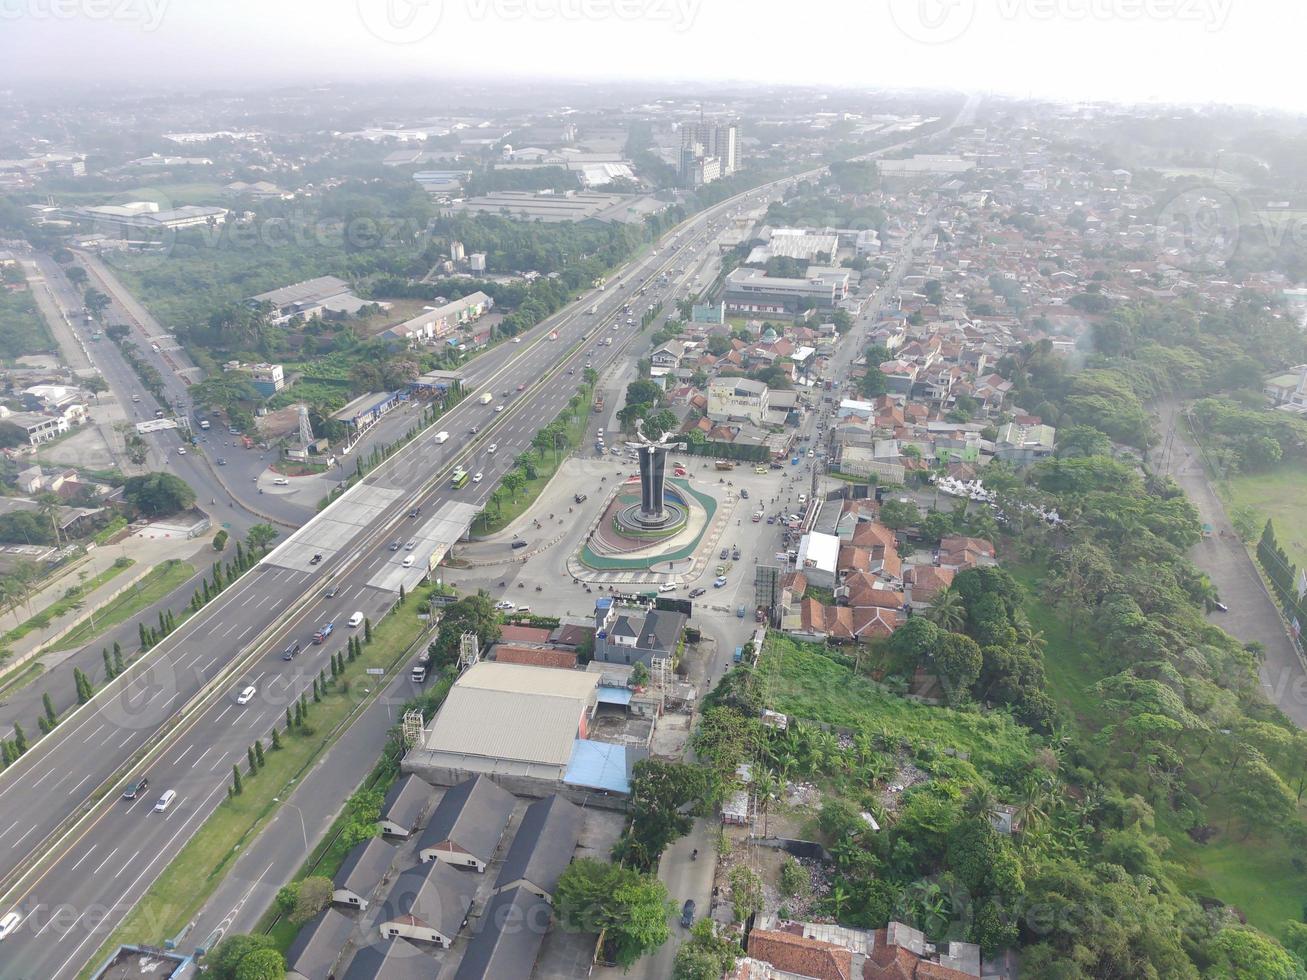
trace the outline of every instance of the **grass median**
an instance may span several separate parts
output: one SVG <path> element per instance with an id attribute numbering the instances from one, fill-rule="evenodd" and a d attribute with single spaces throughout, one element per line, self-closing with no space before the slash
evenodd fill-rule
<path id="1" fill-rule="evenodd" d="M 485 535 L 496 533 L 506 527 L 530 508 L 551 480 L 569 453 L 579 446 L 585 434 L 588 417 L 583 411 L 569 421 L 566 429 L 567 445 L 554 451 L 537 454 L 536 478 L 527 480 L 523 489 L 512 499 L 501 487 L 498 508 L 492 515 L 490 509 L 486 510 L 489 519 L 474 525 L 474 529 Z"/>
<path id="2" fill-rule="evenodd" d="M 201 826 L 81 972 L 84 978 L 117 947 L 126 942 L 159 945 L 177 933 L 198 913 L 246 845 L 254 839 L 315 760 L 334 743 L 362 709 L 390 679 L 365 675 L 367 668 L 402 669 L 406 653 L 427 625 L 417 617 L 418 603 L 412 599 L 373 629 L 373 639 L 318 704 L 309 699 L 308 734 L 286 735 L 284 718 L 277 720 L 282 749 L 272 751 L 269 738 L 263 738 L 265 766 L 251 777 L 244 757 L 238 762 L 244 786 L 241 795 L 227 798 Z"/>
<path id="3" fill-rule="evenodd" d="M 196 572 L 190 563 L 171 558 L 153 569 L 130 590 L 119 595 L 95 612 L 93 619 L 89 617 L 53 644 L 51 650 L 75 649 L 94 639 L 108 630 L 133 617 L 169 594 L 191 578 Z"/>

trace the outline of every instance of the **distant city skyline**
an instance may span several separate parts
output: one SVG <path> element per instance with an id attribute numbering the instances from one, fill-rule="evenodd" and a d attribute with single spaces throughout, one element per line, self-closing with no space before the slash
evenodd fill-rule
<path id="1" fill-rule="evenodd" d="M 359 80 L 385 81 L 456 75 L 479 79 L 537 77 L 770 83 L 989 91 L 1022 97 L 1142 102 L 1223 103 L 1307 111 L 1307 89 L 1297 77 L 1298 49 L 1307 21 L 1307 7 L 1270 0 L 876 0 L 870 3 L 784 3 L 779 0 L 351 0 L 213 3 L 186 0 L 0 0 L 0 89 L 40 80 L 155 87 Z"/>

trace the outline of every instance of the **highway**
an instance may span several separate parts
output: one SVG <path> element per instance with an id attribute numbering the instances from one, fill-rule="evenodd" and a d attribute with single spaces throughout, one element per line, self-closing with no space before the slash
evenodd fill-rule
<path id="1" fill-rule="evenodd" d="M 611 323 L 636 286 L 690 260 L 694 250 L 706 243 L 686 230 L 698 229 L 739 203 L 733 199 L 699 216 L 674 235 L 679 243 L 636 260 L 608 284 L 532 330 L 520 343 L 506 343 L 468 365 L 468 386 L 494 394 L 490 406 L 468 397 L 397 455 L 284 542 L 244 577 L 0 775 L 0 873 L 11 890 L 3 909 L 17 908 L 25 917 L 22 927 L 0 945 L 0 977 L 49 980 L 75 974 L 224 796 L 232 763 L 242 764 L 247 746 L 284 719 L 285 710 L 347 641 L 344 620 L 356 609 L 378 621 L 394 600 L 398 582 L 417 583 L 426 555 L 410 570 L 400 564 L 407 552 L 389 550 L 390 541 L 411 538 L 444 501 L 481 505 L 537 431 L 560 414 L 578 387 L 589 354 L 597 371 L 619 356 L 635 329 L 622 325 L 612 346 L 598 346 L 598 327 Z M 119 800 L 125 774 L 149 771 L 151 788 L 142 800 Z M 445 476 L 455 462 L 484 474 L 483 481 L 454 491 Z M 325 645 L 308 642 L 315 627 L 333 619 L 338 628 Z M 177 800 L 167 812 L 156 815 L 151 808 L 165 788 L 177 790 Z M 635 314 L 674 291 L 651 284 Z M 259 689 L 252 704 L 236 706 L 234 695 L 249 684 Z M 297 639 L 305 650 L 289 664 L 281 659 L 281 649 Z M 68 833 L 65 824 L 85 811 L 86 816 Z M 339 590 L 332 600 L 323 595 L 328 583 Z M 452 433 L 447 443 L 436 442 L 437 431 Z M 97 806 L 92 797 L 101 787 L 107 795 Z M 309 565 L 313 553 L 325 555 L 320 565 Z M 44 855 L 29 875 L 26 864 Z"/>
<path id="2" fill-rule="evenodd" d="M 740 204 L 762 202 L 821 168 L 730 198 L 669 232 L 657 249 L 629 263 L 603 292 L 593 292 L 531 330 L 519 343 L 504 343 L 467 367 L 467 385 L 494 395 L 489 406 L 470 396 L 273 551 L 246 575 L 0 775 L 0 877 L 7 891 L 1 912 L 20 911 L 24 923 L 0 945 L 0 977 L 45 980 L 74 976 L 224 797 L 232 763 L 243 763 L 246 747 L 284 719 L 285 708 L 346 643 L 345 619 L 356 609 L 377 620 L 393 602 L 400 582 L 411 588 L 424 574 L 427 522 L 443 503 L 460 502 L 479 507 L 538 430 L 558 416 L 579 386 L 588 356 L 600 372 L 623 354 L 634 329 L 621 326 L 612 346 L 598 346 L 598 327 L 608 327 L 629 298 L 638 318 L 643 308 L 675 294 L 676 286 L 656 286 L 657 274 L 691 264 L 697 252 L 716 238 L 699 234 Z M 125 776 L 148 772 L 152 786 L 141 800 L 119 799 Z M 453 491 L 446 479 L 455 463 L 484 474 L 484 481 Z M 403 567 L 404 552 L 387 546 L 404 540 L 423 541 L 413 568 Z M 308 642 L 314 627 L 333 619 L 338 628 L 322 646 Z M 166 813 L 152 812 L 153 802 L 168 788 L 178 796 Z M 281 649 L 297 639 L 305 649 L 289 664 L 281 659 Z M 237 706 L 234 695 L 249 684 L 259 689 L 252 703 Z M 648 292 L 635 303 L 633 289 L 648 281 Z"/>

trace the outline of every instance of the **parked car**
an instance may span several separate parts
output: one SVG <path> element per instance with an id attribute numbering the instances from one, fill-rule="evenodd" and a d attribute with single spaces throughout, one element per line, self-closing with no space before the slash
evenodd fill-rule
<path id="1" fill-rule="evenodd" d="M 289 482 L 287 478 L 283 477 L 276 477 L 273 482 L 275 486 L 288 486 Z"/>
<path id="2" fill-rule="evenodd" d="M 587 495 L 583 493 L 574 494 L 574 501 L 576 504 L 580 504 L 586 501 Z"/>
<path id="3" fill-rule="evenodd" d="M 135 799 L 139 796 L 148 788 L 149 782 L 148 777 L 142 776 L 128 784 L 121 797 L 128 800 Z"/>

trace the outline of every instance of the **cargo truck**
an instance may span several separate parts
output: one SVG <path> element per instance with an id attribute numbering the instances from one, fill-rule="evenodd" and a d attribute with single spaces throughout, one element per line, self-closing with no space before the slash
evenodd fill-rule
<path id="1" fill-rule="evenodd" d="M 420 684 L 425 681 L 427 670 L 426 666 L 418 664 L 412 667 L 410 675 L 412 683 Z"/>
<path id="2" fill-rule="evenodd" d="M 492 393 L 488 392 L 484 392 L 478 399 L 478 402 L 483 405 L 489 405 L 493 399 Z"/>
<path id="3" fill-rule="evenodd" d="M 442 430 L 436 434 L 434 438 L 436 442 L 442 444 L 449 439 L 449 435 L 448 431 L 444 431 Z"/>

